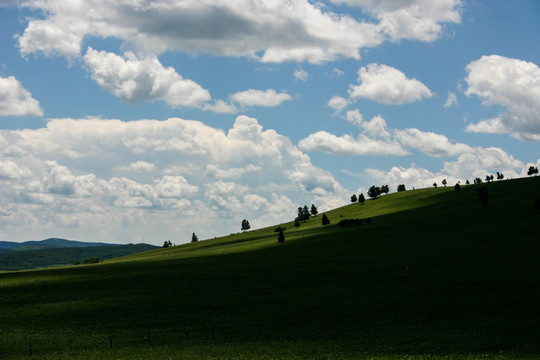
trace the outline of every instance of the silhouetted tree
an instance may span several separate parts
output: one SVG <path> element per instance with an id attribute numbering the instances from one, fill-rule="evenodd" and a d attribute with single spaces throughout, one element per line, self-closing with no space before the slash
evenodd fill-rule
<path id="1" fill-rule="evenodd" d="M 489 183 L 493 181 L 494 177 L 493 175 L 486 175 L 486 182 Z"/>
<path id="2" fill-rule="evenodd" d="M 309 219 L 310 217 L 311 216 L 308 208 L 305 204 L 302 210 L 303 214 L 303 220 L 305 221 Z"/>
<path id="3" fill-rule="evenodd" d="M 454 190 L 459 192 L 461 188 L 460 184 L 458 183 L 456 183 L 454 187 Z"/>
<path id="4" fill-rule="evenodd" d="M 399 192 L 406 191 L 406 188 L 404 184 L 399 184 L 397 187 L 397 191 Z"/>
<path id="5" fill-rule="evenodd" d="M 310 212 L 312 216 L 316 216 L 318 213 L 317 207 L 313 204 L 311 206 Z"/>
<path id="6" fill-rule="evenodd" d="M 370 198 L 375 199 L 381 194 L 381 188 L 377 186 L 374 185 L 370 187 L 367 193 Z"/>
<path id="7" fill-rule="evenodd" d="M 388 194 L 389 190 L 389 186 L 387 185 L 382 185 L 381 188 L 381 193 L 383 193 Z"/>
<path id="8" fill-rule="evenodd" d="M 365 198 L 363 194 L 364 193 L 360 193 L 359 198 L 358 196 L 358 201 L 360 204 L 364 204 L 365 200 Z"/>
<path id="9" fill-rule="evenodd" d="M 242 231 L 246 231 L 250 229 L 250 225 L 248 220 L 247 219 L 243 219 L 241 225 L 241 229 Z"/>
<path id="10" fill-rule="evenodd" d="M 470 185 L 470 183 L 468 179 L 466 181 L 466 185 Z"/>
<path id="11" fill-rule="evenodd" d="M 278 243 L 283 243 L 285 240 L 285 238 L 283 230 L 280 230 L 278 234 Z"/>
<path id="12" fill-rule="evenodd" d="M 535 166 L 530 166 L 528 170 L 527 175 L 531 176 L 532 175 L 538 174 L 538 168 L 534 167 Z"/>
<path id="13" fill-rule="evenodd" d="M 353 203 L 357 202 L 358 200 L 356 193 L 355 195 L 354 193 L 351 197 L 350 201 Z"/>
<path id="14" fill-rule="evenodd" d="M 323 213 L 321 222 L 323 226 L 326 225 L 330 224 L 330 221 L 325 213 L 324 215 Z"/>
<path id="15" fill-rule="evenodd" d="M 443 186 L 446 187 L 447 183 L 446 179 L 443 179 L 442 182 Z"/>
<path id="16" fill-rule="evenodd" d="M 166 241 L 165 241 L 163 245 L 163 249 L 164 248 L 172 247 L 173 246 L 170 240 Z"/>
<path id="17" fill-rule="evenodd" d="M 437 184 L 435 181 L 433 184 L 434 189 L 435 188 L 437 188 Z"/>
<path id="18" fill-rule="evenodd" d="M 196 234 L 194 233 L 193 232 L 191 242 L 193 243 L 198 241 L 198 238 Z"/>
<path id="19" fill-rule="evenodd" d="M 476 177 L 474 181 L 474 184 L 480 184 L 482 183 L 482 179 L 478 177 Z"/>
<path id="20" fill-rule="evenodd" d="M 504 179 L 504 175 L 501 173 L 497 172 L 497 180 L 502 180 Z"/>
<path id="21" fill-rule="evenodd" d="M 481 205 L 483 206 L 487 206 L 488 200 L 488 190 L 486 186 L 482 186 L 478 188 L 477 187 L 477 192 L 480 198 Z"/>

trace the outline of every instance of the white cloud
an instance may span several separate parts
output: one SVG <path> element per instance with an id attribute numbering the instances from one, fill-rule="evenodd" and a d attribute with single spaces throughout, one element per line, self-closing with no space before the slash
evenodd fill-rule
<path id="1" fill-rule="evenodd" d="M 284 92 L 278 93 L 273 89 L 267 89 L 266 91 L 250 89 L 249 90 L 238 92 L 229 96 L 230 100 L 235 102 L 243 106 L 254 106 L 273 107 L 278 106 L 285 101 L 292 100 L 292 97 L 288 94 Z"/>
<path id="2" fill-rule="evenodd" d="M 310 76 L 309 73 L 302 69 L 298 69 L 294 71 L 293 75 L 296 80 L 306 82 Z"/>
<path id="3" fill-rule="evenodd" d="M 379 31 L 391 40 L 396 41 L 403 39 L 413 39 L 425 41 L 432 41 L 438 38 L 441 34 L 443 30 L 441 23 L 460 23 L 461 19 L 461 0 L 418 0 L 396 1 L 392 0 L 388 1 L 368 0 L 330 0 L 337 4 L 345 3 L 351 6 L 358 6 L 371 13 L 373 17 L 379 20 Z"/>
<path id="4" fill-rule="evenodd" d="M 210 92 L 191 80 L 182 78 L 172 67 L 165 68 L 154 55 L 143 58 L 139 58 L 131 52 L 126 52 L 123 57 L 104 51 L 97 51 L 89 47 L 84 57 L 85 61 L 91 72 L 92 77 L 101 87 L 128 102 L 133 102 L 153 100 L 163 100 L 173 106 L 187 106 L 198 107 L 210 100 Z"/>
<path id="5" fill-rule="evenodd" d="M 173 2 L 164 0 L 149 2 L 105 2 L 94 0 L 79 2 L 25 0 L 20 4 L 28 8 L 43 11 L 43 19 L 31 18 L 24 32 L 18 36 L 18 43 L 21 53 L 25 55 L 36 52 L 42 52 L 46 55 L 79 56 L 84 37 L 94 36 L 119 38 L 141 52 L 161 53 L 168 50 L 185 52 L 194 54 L 203 53 L 224 56 L 244 56 L 256 58 L 263 62 L 304 61 L 315 63 L 334 60 L 339 57 L 360 59 L 360 48 L 376 46 L 388 39 L 394 41 L 404 38 L 431 42 L 442 33 L 441 23 L 456 23 L 460 21 L 458 2 L 448 0 L 407 2 L 407 6 L 383 7 L 375 2 L 364 1 L 353 4 L 364 7 L 366 12 L 372 12 L 375 21 L 360 22 L 347 15 L 330 12 L 324 6 L 304 0 L 295 0 L 287 2 L 222 1 L 218 0 Z"/>
<path id="6" fill-rule="evenodd" d="M 154 164 L 143 161 L 139 161 L 131 163 L 129 165 L 125 166 L 121 166 L 119 169 L 121 170 L 137 172 L 146 172 L 148 173 L 156 171 L 157 167 Z"/>
<path id="7" fill-rule="evenodd" d="M 332 108 L 338 113 L 340 112 L 349 105 L 349 101 L 346 99 L 342 97 L 335 95 L 337 96 L 333 96 L 328 102 L 327 105 Z"/>
<path id="8" fill-rule="evenodd" d="M 324 131 L 319 131 L 301 140 L 300 141 L 298 147 L 304 151 L 317 151 L 335 155 L 369 155 L 373 156 L 382 155 L 390 155 L 401 156 L 409 154 L 406 150 L 402 148 L 400 144 L 396 142 L 381 141 L 369 138 L 360 134 L 357 139 L 349 135 L 338 136 Z"/>
<path id="9" fill-rule="evenodd" d="M 508 133 L 517 138 L 529 141 L 540 141 L 540 68 L 534 63 L 496 55 L 482 56 L 479 60 L 471 62 L 466 68 L 468 75 L 465 80 L 468 86 L 465 92 L 466 95 L 471 96 L 475 95 L 482 99 L 483 104 L 489 106 L 502 106 L 507 110 L 495 118 L 481 121 L 476 124 L 470 124 L 466 131 L 492 133 Z"/>
<path id="10" fill-rule="evenodd" d="M 4 237 L 18 236 L 17 240 L 40 237 L 47 233 L 84 240 L 99 238 L 104 241 L 115 242 L 137 241 L 144 235 L 146 241 L 158 244 L 167 239 L 179 243 L 189 241 L 192 231 L 202 239 L 237 231 L 241 218 L 248 218 L 253 227 L 288 221 L 294 218 L 297 204 L 315 203 L 322 211 L 342 201 L 344 190 L 330 173 L 313 165 L 308 156 L 291 143 L 289 139 L 272 130 L 264 130 L 255 119 L 239 115 L 233 127 L 226 132 L 198 122 L 175 118 L 162 121 L 155 120 L 123 121 L 94 118 L 82 119 L 55 119 L 49 121 L 46 128 L 19 130 L 0 130 L 0 225 Z"/>
<path id="11" fill-rule="evenodd" d="M 447 100 L 444 105 L 444 108 L 449 108 L 453 106 L 458 106 L 457 96 L 454 93 L 450 92 L 448 94 Z"/>
<path id="12" fill-rule="evenodd" d="M 465 144 L 452 142 L 444 135 L 431 132 L 423 132 L 418 129 L 410 128 L 408 129 L 394 131 L 395 138 L 402 144 L 405 146 L 415 148 L 430 156 L 437 157 L 442 157 L 455 156 L 465 152 L 473 151 L 471 147 Z"/>
<path id="13" fill-rule="evenodd" d="M 389 66 L 372 63 L 365 67 L 361 67 L 358 73 L 361 84 L 357 86 L 352 84 L 349 89 L 349 96 L 352 98 L 366 98 L 383 104 L 398 105 L 418 101 L 426 97 L 431 97 L 432 93 L 424 84 L 417 80 L 407 78 L 405 74 L 399 70 Z"/>
<path id="14" fill-rule="evenodd" d="M 238 111 L 236 107 L 232 104 L 222 100 L 216 100 L 213 105 L 208 103 L 204 105 L 203 110 L 208 110 L 216 113 L 223 114 L 233 114 L 237 112 Z"/>
<path id="15" fill-rule="evenodd" d="M 43 116 L 43 111 L 40 107 L 39 102 L 33 98 L 30 92 L 24 88 L 20 82 L 14 76 L 10 76 L 6 78 L 0 77 L 0 116 Z"/>

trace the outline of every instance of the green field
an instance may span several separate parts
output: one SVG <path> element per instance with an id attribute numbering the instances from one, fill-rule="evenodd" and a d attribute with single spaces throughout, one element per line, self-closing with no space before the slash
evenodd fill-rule
<path id="1" fill-rule="evenodd" d="M 534 359 L 540 357 L 540 211 L 532 208 L 535 198 L 540 196 L 540 177 L 485 183 L 489 194 L 487 206 L 481 206 L 476 185 L 464 186 L 457 193 L 452 187 L 401 192 L 326 212 L 332 224 L 322 227 L 320 214 L 295 228 L 292 223 L 285 224 L 285 242 L 279 245 L 273 227 L 130 256 L 85 266 L 0 273 L 0 359 L 428 359 Z M 373 219 L 356 227 L 342 228 L 336 225 L 341 219 Z"/>

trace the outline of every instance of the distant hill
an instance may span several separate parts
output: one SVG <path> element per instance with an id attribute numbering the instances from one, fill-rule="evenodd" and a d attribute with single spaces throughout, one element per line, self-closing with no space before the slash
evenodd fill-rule
<path id="1" fill-rule="evenodd" d="M 121 244 L 98 243 L 92 242 L 83 242 L 79 241 L 69 240 L 58 238 L 49 238 L 44 240 L 37 240 L 22 242 L 0 241 L 0 249 L 7 250 L 21 251 L 22 250 L 35 250 L 55 248 L 74 248 L 83 247 L 106 246 L 121 246 Z"/>
<path id="2" fill-rule="evenodd" d="M 4 241 L 0 242 L 0 271 L 5 271 L 22 270 L 81 263 L 90 258 L 97 258 L 104 260 L 127 255 L 135 254 L 156 249 L 156 246 L 145 244 L 127 245 L 84 242 L 54 238 L 50 238 L 42 241 L 29 241 L 20 243 Z"/>

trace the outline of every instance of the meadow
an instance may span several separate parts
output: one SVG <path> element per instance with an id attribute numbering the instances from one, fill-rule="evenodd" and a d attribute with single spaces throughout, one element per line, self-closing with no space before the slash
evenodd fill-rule
<path id="1" fill-rule="evenodd" d="M 321 213 L 295 227 L 292 222 L 204 241 L 119 258 L 92 265 L 0 273 L 0 359 L 445 359 L 534 359 L 540 357 L 540 211 L 533 208 L 534 199 L 540 196 L 540 177 L 484 183 L 489 193 L 487 205 L 481 205 L 477 191 L 478 185 L 462 186 L 458 193 L 451 186 L 393 193 L 361 204 L 355 203 L 327 212 L 331 225 L 321 226 Z M 360 225 L 344 228 L 337 225 L 341 219 L 369 219 Z M 276 226 L 286 227 L 284 244 L 277 243 Z M 291 209 L 291 221 L 295 215 L 295 209 Z"/>

